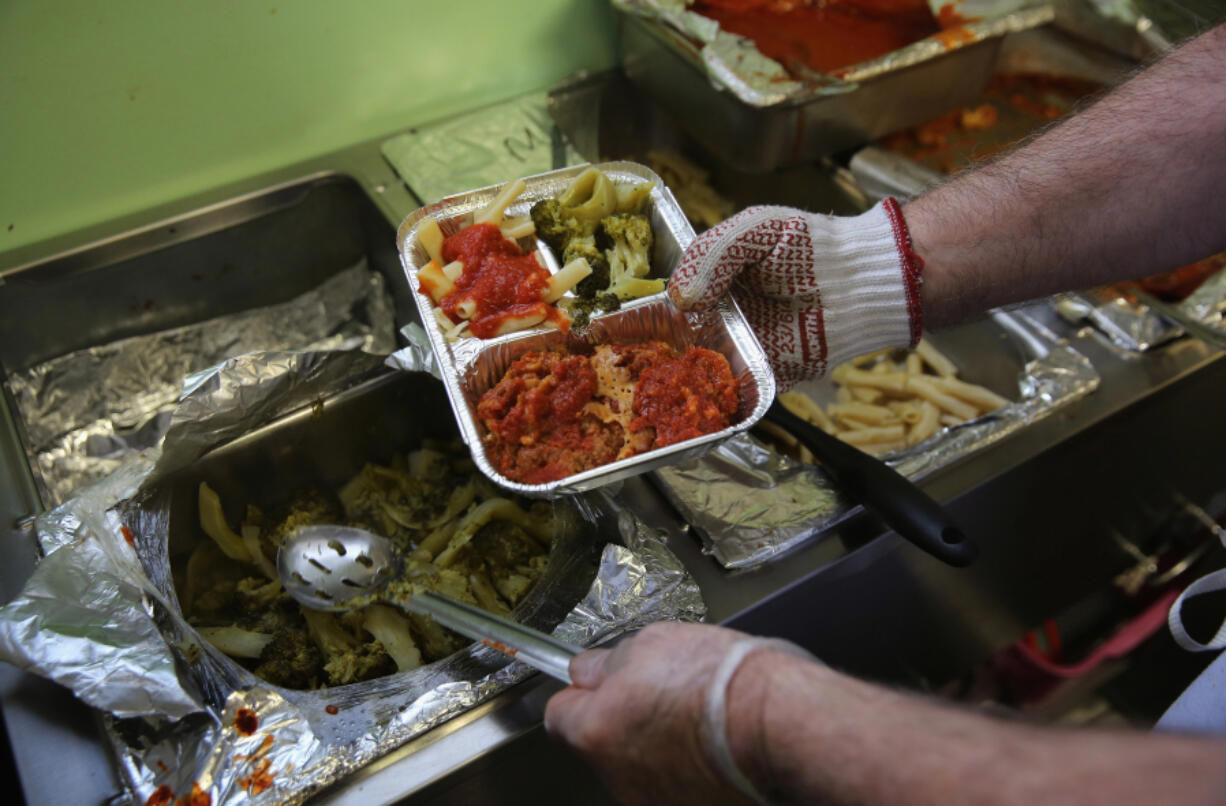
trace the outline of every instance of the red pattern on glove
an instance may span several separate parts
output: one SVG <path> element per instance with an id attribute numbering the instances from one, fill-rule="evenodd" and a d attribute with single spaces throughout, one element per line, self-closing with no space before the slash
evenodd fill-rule
<path id="1" fill-rule="evenodd" d="M 827 254 L 834 236 L 829 217 L 812 215 L 792 208 L 760 206 L 748 208 L 701 234 L 688 249 L 671 277 L 668 291 L 671 299 L 682 309 L 704 309 L 712 306 L 722 297 L 731 292 L 766 352 L 782 389 L 827 373 L 830 353 L 821 284 L 824 270 L 827 283 L 832 276 Z M 881 241 L 892 237 L 896 254 L 885 248 L 886 262 L 902 272 L 892 274 L 893 282 L 900 290 L 900 307 L 905 304 L 913 345 L 918 339 L 922 326 L 919 299 L 919 280 L 923 262 L 914 252 L 906 226 L 896 202 L 890 198 L 882 204 L 890 232 L 879 210 L 866 226 L 877 249 L 872 260 L 880 279 Z M 850 357 L 844 352 L 835 357 L 840 361 Z"/>

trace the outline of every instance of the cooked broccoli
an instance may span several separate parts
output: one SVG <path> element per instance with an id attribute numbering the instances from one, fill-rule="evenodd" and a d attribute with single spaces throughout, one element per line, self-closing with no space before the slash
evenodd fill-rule
<path id="1" fill-rule="evenodd" d="M 582 298 L 594 296 L 607 288 L 609 281 L 609 264 L 604 252 L 597 247 L 594 235 L 571 239 L 562 255 L 563 266 L 578 258 L 586 259 L 593 272 L 578 283 L 575 289 L 576 295 Z"/>
<path id="2" fill-rule="evenodd" d="M 324 668 L 330 685 L 342 685 L 392 673 L 396 670 L 395 663 L 377 640 L 367 641 L 351 633 L 340 620 L 328 613 L 302 608 L 301 612 L 307 623 L 310 636 L 322 651 L 325 658 Z"/>
<path id="3" fill-rule="evenodd" d="M 658 292 L 663 289 L 663 281 L 659 279 L 649 280 L 653 235 L 650 220 L 645 214 L 619 213 L 604 217 L 600 222 L 596 235 L 596 241 L 607 257 L 609 269 L 609 283 L 606 289 L 623 300 L 636 298 Z"/>
<path id="4" fill-rule="evenodd" d="M 282 596 L 283 591 L 279 580 L 268 581 L 259 577 L 246 577 L 238 582 L 235 588 L 236 597 L 243 608 L 250 612 L 255 613 L 269 609 Z"/>
<path id="5" fill-rule="evenodd" d="M 447 461 L 424 454 L 414 459 L 414 464 L 431 469 L 431 475 L 427 477 L 414 474 L 405 469 L 369 464 L 341 490 L 340 497 L 348 522 L 373 525 L 375 531 L 395 541 L 403 548 L 418 540 L 422 533 L 429 530 L 434 519 L 447 509 L 456 486 Z"/>
<path id="6" fill-rule="evenodd" d="M 409 618 L 414 630 L 414 634 L 418 637 L 421 649 L 425 658 L 430 662 L 445 657 L 467 645 L 470 641 L 441 626 L 430 617 L 410 613 Z"/>
<path id="7" fill-rule="evenodd" d="M 325 657 L 306 632 L 298 631 L 283 631 L 276 634 L 260 654 L 258 664 L 253 671 L 256 675 L 274 684 L 288 688 L 306 689 L 314 687 L 323 678 Z"/>
<path id="8" fill-rule="evenodd" d="M 215 620 L 219 618 L 225 621 L 228 613 L 233 612 L 237 585 L 237 579 L 215 578 L 207 587 L 195 593 L 192 600 L 192 610 L 191 615 Z"/>
<path id="9" fill-rule="evenodd" d="M 545 569 L 543 564 L 534 568 L 531 563 L 535 556 L 542 556 L 534 540 L 521 527 L 506 521 L 495 521 L 486 525 L 474 536 L 472 544 L 476 552 L 485 559 L 491 581 L 501 596 L 514 607 Z"/>
<path id="10" fill-rule="evenodd" d="M 534 540 L 515 524 L 503 519 L 486 523 L 473 537 L 472 544 L 478 554 L 494 566 L 510 568 L 526 562 L 539 551 Z"/>
<path id="11" fill-rule="evenodd" d="M 572 318 L 572 326 L 581 332 L 590 321 L 590 317 L 597 312 L 608 312 L 620 309 L 621 302 L 616 295 L 609 292 L 602 291 L 592 296 L 580 296 L 568 302 L 567 308 Z"/>
<path id="12" fill-rule="evenodd" d="M 354 649 L 329 656 L 324 666 L 330 685 L 342 685 L 371 679 L 396 672 L 396 665 L 378 641 L 371 641 L 361 645 Z"/>
<path id="13" fill-rule="evenodd" d="M 535 228 L 536 235 L 542 240 L 559 256 L 564 252 L 569 241 L 573 238 L 584 235 L 583 229 L 576 218 L 567 212 L 557 199 L 544 199 L 534 204 L 529 211 Z"/>
<path id="14" fill-rule="evenodd" d="M 341 509 L 333 496 L 321 490 L 307 489 L 296 492 L 284 509 L 284 514 L 280 521 L 265 534 L 264 538 L 274 546 L 281 546 L 291 533 L 302 526 L 340 522 L 342 517 Z"/>

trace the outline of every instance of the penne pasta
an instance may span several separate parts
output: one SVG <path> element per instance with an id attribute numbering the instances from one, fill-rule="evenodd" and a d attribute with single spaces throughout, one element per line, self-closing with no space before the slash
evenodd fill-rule
<path id="1" fill-rule="evenodd" d="M 526 183 L 521 177 L 506 184 L 489 205 L 478 212 L 474 217 L 474 223 L 489 223 L 497 225 L 501 225 L 507 207 L 526 189 Z"/>
<path id="2" fill-rule="evenodd" d="M 443 261 L 441 253 L 441 249 L 444 238 L 438 223 L 434 218 L 425 217 L 418 229 L 418 241 L 425 250 L 430 260 L 441 265 Z"/>
<path id="3" fill-rule="evenodd" d="M 845 441 L 856 446 L 901 441 L 905 438 L 904 427 L 901 423 L 882 427 L 867 427 L 842 433 L 838 436 Z"/>
<path id="4" fill-rule="evenodd" d="M 906 441 L 908 445 L 914 445 L 927 439 L 937 432 L 940 425 L 940 410 L 933 404 L 926 400 L 919 403 L 918 410 L 919 418 L 912 426 L 907 435 Z"/>
<path id="5" fill-rule="evenodd" d="M 845 365 L 835 369 L 831 374 L 832 379 L 844 385 L 855 385 L 878 389 L 884 392 L 898 396 L 908 396 L 907 381 L 909 376 L 904 373 L 879 373 L 861 370 Z"/>
<path id="6" fill-rule="evenodd" d="M 836 403 L 827 407 L 827 414 L 836 419 L 850 419 L 870 425 L 879 425 L 897 422 L 899 418 L 897 414 L 887 407 L 853 401 L 848 403 Z"/>
<path id="7" fill-rule="evenodd" d="M 977 416 L 979 412 L 977 408 L 954 397 L 944 392 L 933 383 L 933 379 L 921 376 L 912 378 L 908 386 L 917 395 L 934 404 L 945 412 L 959 417 L 965 420 L 971 419 Z"/>
<path id="8" fill-rule="evenodd" d="M 967 383 L 955 378 L 930 378 L 930 383 L 942 391 L 976 407 L 982 412 L 992 411 L 1005 405 L 1009 402 L 1001 396 L 983 387 Z"/>
<path id="9" fill-rule="evenodd" d="M 500 336 L 524 330 L 537 325 L 544 321 L 547 315 L 547 309 L 544 303 L 540 303 L 538 311 L 526 314 L 506 316 L 498 326 L 495 335 Z"/>
<path id="10" fill-rule="evenodd" d="M 422 291 L 430 296 L 436 304 L 446 295 L 454 289 L 454 282 L 443 271 L 439 264 L 435 261 L 431 260 L 416 273 Z"/>
<path id="11" fill-rule="evenodd" d="M 505 218 L 500 226 L 500 230 L 504 236 L 513 240 L 518 240 L 533 235 L 535 231 L 535 227 L 531 218 L 526 216 Z"/>
<path id="12" fill-rule="evenodd" d="M 875 456 L 887 454 L 897 450 L 900 450 L 906 447 L 906 443 L 901 440 L 889 442 L 873 443 L 857 446 L 862 450 Z"/>
<path id="13" fill-rule="evenodd" d="M 884 394 L 880 389 L 876 389 L 858 386 L 849 386 L 848 388 L 853 400 L 861 402 L 871 404 L 877 403 L 883 399 Z"/>
<path id="14" fill-rule="evenodd" d="M 452 262 L 442 266 L 441 272 L 454 283 L 462 275 L 464 267 L 462 262 L 458 261 L 452 261 Z"/>
<path id="15" fill-rule="evenodd" d="M 833 433 L 838 430 L 836 425 L 821 407 L 808 396 L 796 391 L 787 391 L 778 396 L 779 401 L 795 415 L 812 423 L 828 433 Z"/>
<path id="16" fill-rule="evenodd" d="M 887 349 L 854 359 L 834 368 L 829 375 L 838 385 L 834 392 L 835 401 L 823 407 L 802 392 L 790 391 L 779 395 L 779 401 L 795 413 L 848 443 L 875 455 L 906 449 L 928 440 L 945 428 L 961 424 L 1007 405 L 1010 401 L 993 391 L 957 378 L 953 362 L 925 341 L 921 341 L 921 346 L 903 356 Z M 781 441 L 795 457 L 800 453 L 793 441 Z"/>
<path id="17" fill-rule="evenodd" d="M 547 291 L 544 297 L 545 301 L 550 303 L 555 302 L 559 299 L 568 291 L 593 272 L 586 259 L 581 257 L 573 260 L 561 268 L 549 278 Z"/>
<path id="18" fill-rule="evenodd" d="M 914 354 L 918 355 L 937 375 L 947 379 L 957 376 L 956 366 L 942 353 L 934 347 L 925 339 L 921 338 L 915 348 Z"/>

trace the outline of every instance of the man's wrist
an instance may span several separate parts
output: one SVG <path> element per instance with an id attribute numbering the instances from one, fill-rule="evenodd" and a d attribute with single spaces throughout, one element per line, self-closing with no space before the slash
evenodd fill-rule
<path id="1" fill-rule="evenodd" d="M 772 697 L 800 674 L 805 667 L 822 668 L 818 665 L 776 649 L 763 649 L 750 654 L 742 663 L 729 683 L 727 698 L 727 742 L 737 766 L 758 791 L 771 800 L 782 799 L 787 787 L 779 778 L 772 764 L 772 743 L 779 740 L 770 718 Z"/>

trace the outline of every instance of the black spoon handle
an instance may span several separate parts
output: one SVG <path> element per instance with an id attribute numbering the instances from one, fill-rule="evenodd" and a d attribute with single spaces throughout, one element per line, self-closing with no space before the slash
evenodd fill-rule
<path id="1" fill-rule="evenodd" d="M 901 536 L 932 555 L 954 566 L 966 566 L 977 556 L 977 550 L 945 508 L 905 477 L 881 461 L 825 432 L 794 414 L 775 400 L 764 418 L 788 431 L 810 450 L 826 470 L 849 496 L 877 515 Z"/>

